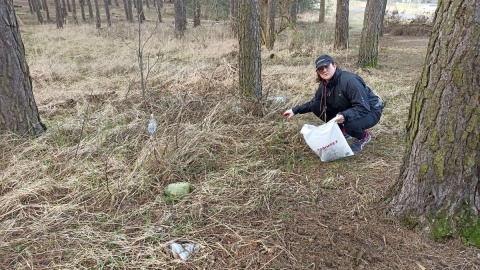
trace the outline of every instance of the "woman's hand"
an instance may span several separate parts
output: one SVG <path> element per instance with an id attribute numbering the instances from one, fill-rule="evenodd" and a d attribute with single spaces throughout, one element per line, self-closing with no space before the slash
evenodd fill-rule
<path id="1" fill-rule="evenodd" d="M 345 119 L 343 115 L 341 114 L 337 114 L 336 117 L 336 122 L 340 124 L 344 123 Z"/>
<path id="2" fill-rule="evenodd" d="M 290 110 L 285 111 L 282 115 L 287 118 L 287 120 L 294 116 L 293 110 L 292 109 L 288 109 Z"/>

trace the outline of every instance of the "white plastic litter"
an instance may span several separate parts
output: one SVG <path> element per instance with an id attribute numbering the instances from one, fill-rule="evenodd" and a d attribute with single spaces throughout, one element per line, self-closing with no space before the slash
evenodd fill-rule
<path id="1" fill-rule="evenodd" d="M 183 244 L 178 243 L 174 243 L 170 245 L 172 246 L 171 247 L 174 258 L 179 258 L 184 261 L 188 260 L 188 259 L 194 251 L 198 250 L 201 247 L 197 244 L 191 243 L 181 243 Z"/>
<path id="2" fill-rule="evenodd" d="M 354 154 L 336 122 L 336 118 L 334 118 L 323 125 L 317 126 L 306 124 L 302 127 L 300 133 L 302 133 L 307 144 L 321 160 L 325 162 L 332 161 L 345 157 L 354 155 Z"/>

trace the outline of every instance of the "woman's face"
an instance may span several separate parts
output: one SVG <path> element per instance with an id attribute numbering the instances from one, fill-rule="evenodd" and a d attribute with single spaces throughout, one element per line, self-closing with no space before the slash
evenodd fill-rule
<path id="1" fill-rule="evenodd" d="M 317 71 L 318 75 L 324 80 L 329 81 L 333 76 L 336 70 L 336 65 L 334 64 L 328 64 L 330 65 L 318 67 Z"/>

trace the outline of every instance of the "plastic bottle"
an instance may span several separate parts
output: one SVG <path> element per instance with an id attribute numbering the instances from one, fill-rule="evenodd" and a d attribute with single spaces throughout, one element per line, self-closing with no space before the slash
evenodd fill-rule
<path id="1" fill-rule="evenodd" d="M 148 124 L 147 128 L 149 133 L 152 134 L 154 133 L 157 127 L 157 123 L 155 119 L 154 120 L 153 115 L 151 115 L 151 119 Z"/>

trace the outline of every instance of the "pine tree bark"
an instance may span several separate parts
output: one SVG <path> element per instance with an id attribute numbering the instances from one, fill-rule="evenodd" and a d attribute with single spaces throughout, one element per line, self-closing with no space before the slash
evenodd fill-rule
<path id="1" fill-rule="evenodd" d="M 399 178 L 393 188 L 390 213 L 396 216 L 413 215 L 422 218 L 441 216 L 442 213 L 446 215 L 450 226 L 458 229 L 459 225 L 454 217 L 463 211 L 469 211 L 478 217 L 480 205 L 480 55 L 477 50 L 480 46 L 480 2 L 476 0 L 440 0 L 434 20 L 423 71 L 416 85 L 411 104 L 407 126 L 406 150 Z"/>
<path id="2" fill-rule="evenodd" d="M 349 0 L 337 0 L 336 19 L 335 32 L 335 36 L 334 49 L 347 49 L 349 45 Z"/>
<path id="3" fill-rule="evenodd" d="M 92 21 L 94 20 L 93 8 L 91 2 L 91 0 L 86 0 L 89 14 L 89 20 Z"/>
<path id="4" fill-rule="evenodd" d="M 363 28 L 361 38 L 359 49 L 359 53 L 357 65 L 364 67 L 376 67 L 378 63 L 378 45 L 382 22 L 382 18 L 384 3 L 387 0 L 368 0 L 365 11 L 364 16 Z"/>
<path id="5" fill-rule="evenodd" d="M 297 21 L 298 7 L 298 0 L 291 0 L 290 10 L 289 19 L 290 17 L 290 22 L 292 26 L 292 28 L 295 28 L 296 26 Z"/>
<path id="6" fill-rule="evenodd" d="M 78 20 L 76 10 L 76 0 L 72 0 L 72 18 L 75 24 L 78 24 Z"/>
<path id="7" fill-rule="evenodd" d="M 97 29 L 101 28 L 101 23 L 100 10 L 98 0 L 94 0 L 95 10 L 95 24 Z"/>
<path id="8" fill-rule="evenodd" d="M 12 1 L 10 0 L 0 0 L 0 53 L 0 63 L 8 63 L 8 65 L 0 64 L 0 132 L 11 132 L 19 134 L 23 136 L 34 136 L 39 135 L 45 131 L 46 127 L 41 123 L 36 103 L 33 95 L 31 79 L 27 62 L 26 63 L 25 51 L 21 36 Z"/>
<path id="9" fill-rule="evenodd" d="M 41 23 L 43 23 L 43 17 L 41 12 L 39 0 L 33 0 L 33 7 L 36 13 L 38 21 Z"/>
<path id="10" fill-rule="evenodd" d="M 241 96 L 258 98 L 259 100 L 262 96 L 261 65 L 260 33 L 259 18 L 259 4 L 258 0 L 239 0 L 239 87 Z"/>
<path id="11" fill-rule="evenodd" d="M 79 0 L 79 1 L 81 12 L 82 21 L 85 22 L 86 22 L 85 11 L 85 0 Z"/>
<path id="12" fill-rule="evenodd" d="M 64 20 L 63 13 L 62 5 L 60 0 L 54 0 L 55 7 L 56 19 L 56 25 L 58 29 L 59 29 L 63 28 L 63 24 Z"/>
<path id="13" fill-rule="evenodd" d="M 193 0 L 193 4 L 192 2 L 194 14 L 193 27 L 201 26 L 200 25 L 200 14 L 201 10 L 200 5 L 200 0 Z"/>
<path id="14" fill-rule="evenodd" d="M 325 5 L 325 0 L 320 0 L 319 18 L 319 23 L 324 23 L 325 21 L 325 12 L 326 14 Z"/>
<path id="15" fill-rule="evenodd" d="M 159 22 L 162 22 L 162 12 L 163 4 L 163 0 L 156 0 L 156 7 L 158 19 Z"/>
<path id="16" fill-rule="evenodd" d="M 51 21 L 50 14 L 49 15 L 49 10 L 47 2 L 47 0 L 43 0 L 43 2 L 42 0 L 46 16 L 47 21 Z"/>
<path id="17" fill-rule="evenodd" d="M 107 25 L 109 27 L 111 27 L 111 19 L 109 5 L 108 0 L 104 0 L 105 12 L 106 13 Z"/>
<path id="18" fill-rule="evenodd" d="M 175 19 L 175 34 L 177 38 L 181 38 L 184 36 L 184 32 L 186 29 L 186 12 L 185 5 L 183 0 L 176 0 L 174 1 Z"/>

